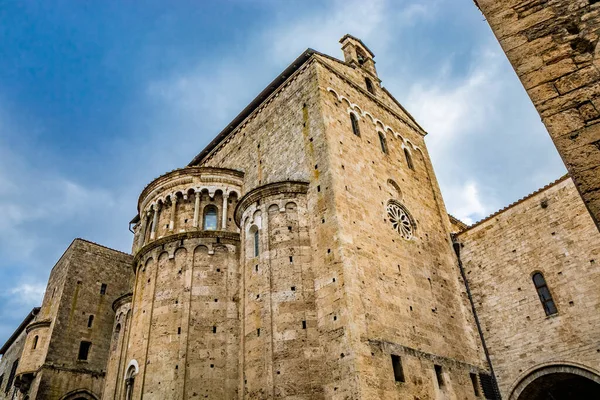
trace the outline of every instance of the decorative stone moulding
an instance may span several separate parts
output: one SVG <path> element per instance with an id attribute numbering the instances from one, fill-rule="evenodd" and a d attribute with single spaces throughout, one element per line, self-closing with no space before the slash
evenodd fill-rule
<path id="1" fill-rule="evenodd" d="M 138 211 L 141 217 L 146 212 L 172 200 L 173 197 L 179 194 L 186 200 L 189 193 L 208 192 L 211 197 L 219 190 L 226 194 L 235 192 L 240 197 L 243 184 L 244 173 L 236 170 L 222 168 L 202 167 L 197 167 L 193 166 L 175 170 L 165 174 L 157 178 L 145 187 L 140 195 L 138 202 Z"/>
<path id="2" fill-rule="evenodd" d="M 419 147 L 415 145 L 409 140 L 403 137 L 389 126 L 385 124 L 371 113 L 360 106 L 350 101 L 349 99 L 342 95 L 338 94 L 336 90 L 330 87 L 327 87 L 327 91 L 333 93 L 337 98 L 340 103 L 346 102 L 348 106 L 347 112 L 354 115 L 359 119 L 368 117 L 371 122 L 375 125 L 377 132 L 381 132 L 386 137 L 388 133 L 401 140 L 402 144 L 401 147 L 408 150 L 410 153 L 411 149 L 422 151 Z"/>
<path id="3" fill-rule="evenodd" d="M 114 301 L 112 305 L 112 309 L 116 312 L 118 308 L 127 303 L 131 303 L 132 299 L 132 293 L 130 292 L 119 297 Z"/>
<path id="4" fill-rule="evenodd" d="M 257 188 L 248 193 L 239 201 L 234 213 L 236 225 L 241 228 L 241 221 L 244 210 L 254 203 L 265 197 L 268 197 L 279 194 L 307 194 L 309 185 L 307 182 L 291 181 L 285 181 L 281 182 L 271 183 Z"/>
<path id="5" fill-rule="evenodd" d="M 40 320 L 42 321 L 37 321 L 30 324 L 26 327 L 26 333 L 29 333 L 34 330 L 47 327 L 50 327 L 51 323 L 51 320 Z"/>

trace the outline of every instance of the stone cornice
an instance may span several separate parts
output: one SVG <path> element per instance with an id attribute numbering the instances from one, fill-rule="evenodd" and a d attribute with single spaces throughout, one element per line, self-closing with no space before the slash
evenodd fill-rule
<path id="1" fill-rule="evenodd" d="M 113 302 L 112 307 L 113 311 L 116 312 L 116 310 L 124 304 L 129 303 L 132 301 L 132 293 L 130 292 L 120 296 Z"/>
<path id="2" fill-rule="evenodd" d="M 297 181 L 284 181 L 282 182 L 277 182 L 264 185 L 257 188 L 249 192 L 241 198 L 237 205 L 234 214 L 235 223 L 240 227 L 241 218 L 244 210 L 250 205 L 262 198 L 284 193 L 292 193 L 307 194 L 309 183 Z"/>
<path id="3" fill-rule="evenodd" d="M 132 265 L 134 269 L 134 273 L 138 263 L 143 256 L 154 249 L 168 243 L 193 238 L 215 238 L 224 239 L 225 243 L 221 240 L 221 244 L 227 244 L 227 241 L 237 244 L 240 240 L 240 233 L 224 231 L 210 231 L 198 230 L 196 231 L 188 231 L 166 236 L 153 241 L 147 244 L 140 249 L 139 249 L 134 258 Z"/>
<path id="4" fill-rule="evenodd" d="M 52 321 L 50 320 L 40 320 L 42 321 L 37 321 L 30 324 L 26 327 L 26 333 L 29 333 L 34 330 L 37 329 L 50 326 Z"/>

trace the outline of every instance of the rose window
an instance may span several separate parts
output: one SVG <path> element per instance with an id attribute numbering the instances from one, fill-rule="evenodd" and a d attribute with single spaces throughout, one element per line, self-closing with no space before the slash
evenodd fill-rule
<path id="1" fill-rule="evenodd" d="M 415 225 L 407 210 L 401 205 L 394 201 L 390 201 L 387 206 L 387 213 L 391 224 L 393 229 L 399 233 L 404 239 L 409 240 L 413 238 Z"/>

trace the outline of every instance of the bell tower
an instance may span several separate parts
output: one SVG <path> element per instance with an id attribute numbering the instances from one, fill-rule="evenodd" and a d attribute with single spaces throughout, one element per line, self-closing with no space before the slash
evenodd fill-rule
<path id="1" fill-rule="evenodd" d="M 340 39 L 340 43 L 342 44 L 342 50 L 344 54 L 345 61 L 349 64 L 360 68 L 369 74 L 378 81 L 379 81 L 375 67 L 374 54 L 361 40 L 349 34 L 347 34 Z"/>

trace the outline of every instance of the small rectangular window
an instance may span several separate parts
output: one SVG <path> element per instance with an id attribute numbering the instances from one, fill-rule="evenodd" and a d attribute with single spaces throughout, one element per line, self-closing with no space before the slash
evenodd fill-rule
<path id="1" fill-rule="evenodd" d="M 80 341 L 80 346 L 78 356 L 78 360 L 87 360 L 89 355 L 89 351 L 91 347 L 92 343 L 86 341 L 82 341 L 81 343 Z"/>
<path id="2" fill-rule="evenodd" d="M 100 293 L 101 295 L 105 295 L 106 294 L 107 284 L 103 283 L 101 285 Z"/>
<path id="3" fill-rule="evenodd" d="M 480 394 L 479 388 L 479 384 L 477 379 L 477 375 L 473 373 L 470 373 L 470 378 L 472 382 L 474 393 L 477 398 Z"/>
<path id="4" fill-rule="evenodd" d="M 18 365 L 19 360 L 18 359 L 13 362 L 10 374 L 8 379 L 6 388 L 5 389 L 5 393 L 8 394 L 12 388 L 14 377 L 15 376 Z"/>
<path id="5" fill-rule="evenodd" d="M 434 365 L 435 373 L 438 385 L 440 388 L 444 386 L 443 374 L 442 370 L 442 366 L 438 365 Z"/>
<path id="6" fill-rule="evenodd" d="M 92 327 L 94 319 L 94 316 L 92 315 L 90 315 L 88 319 L 88 322 L 87 327 L 90 328 Z"/>
<path id="7" fill-rule="evenodd" d="M 391 357 L 394 375 L 395 381 L 398 382 L 405 382 L 405 378 L 404 375 L 400 356 L 394 355 L 392 353 Z"/>

